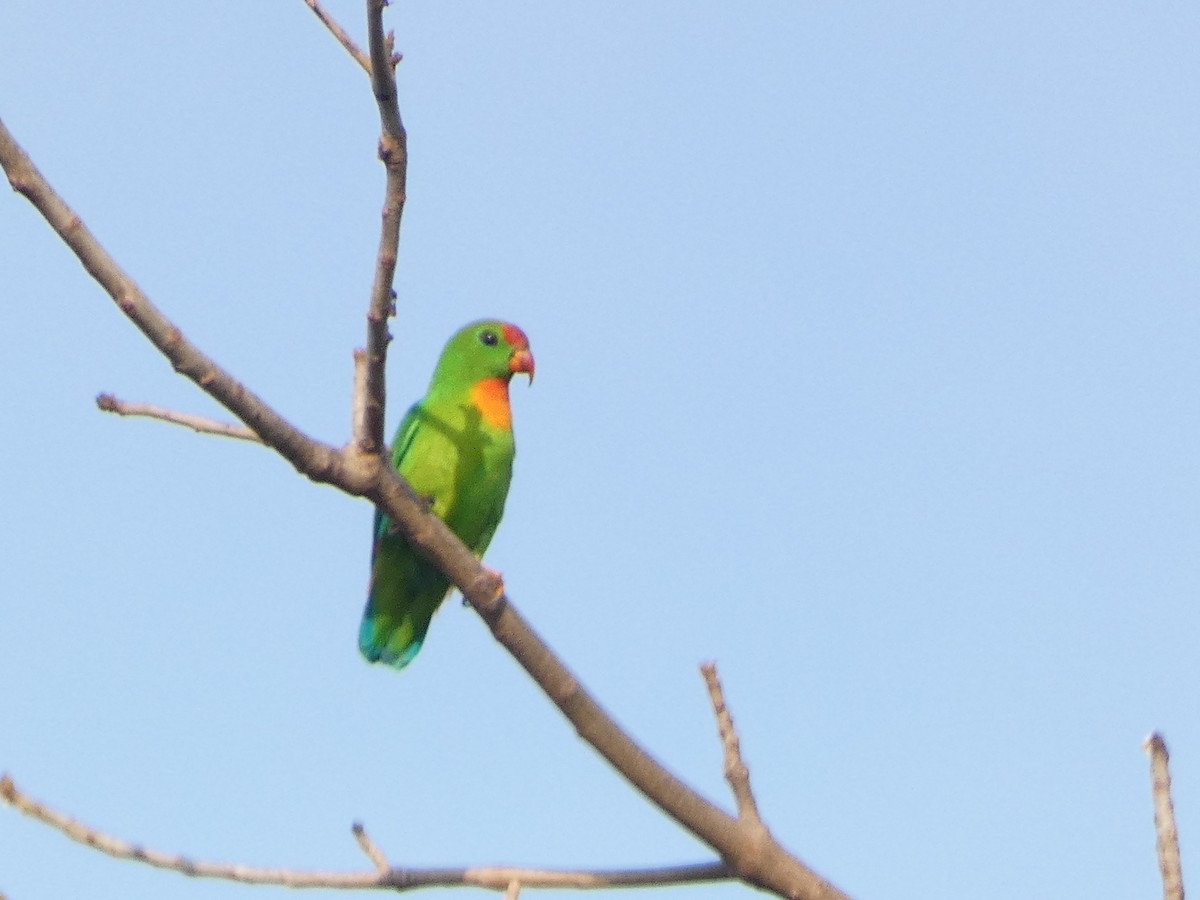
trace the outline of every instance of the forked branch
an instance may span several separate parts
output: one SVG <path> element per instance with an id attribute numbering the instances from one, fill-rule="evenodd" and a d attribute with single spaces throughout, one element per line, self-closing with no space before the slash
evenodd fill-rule
<path id="1" fill-rule="evenodd" d="M 514 883 L 530 888 L 584 888 L 639 887 L 714 881 L 732 878 L 732 873 L 720 862 L 649 869 L 576 871 L 498 866 L 427 868 L 392 868 L 359 824 L 354 827 L 355 836 L 376 865 L 371 870 L 347 872 L 284 869 L 202 861 L 133 844 L 97 830 L 50 807 L 19 790 L 7 774 L 0 779 L 0 798 L 24 813 L 62 832 L 68 837 L 115 858 L 134 861 L 196 877 L 221 879 L 251 884 L 265 884 L 297 888 L 342 888 L 406 890 L 425 887 L 467 885 L 505 891 Z"/>
<path id="2" fill-rule="evenodd" d="M 116 304 L 177 370 L 214 398 L 305 476 L 363 498 L 383 509 L 399 527 L 407 540 L 445 573 L 485 621 L 498 641 L 508 650 L 584 738 L 640 792 L 716 851 L 735 875 L 784 897 L 812 900 L 840 900 L 844 895 L 780 846 L 761 823 L 730 816 L 676 778 L 617 725 L 500 592 L 495 578 L 384 460 L 382 453 L 383 376 L 400 214 L 403 208 L 406 146 L 395 98 L 394 53 L 382 27 L 382 0 L 367 0 L 372 80 L 384 129 L 379 151 L 388 173 L 380 247 L 368 315 L 368 339 L 365 358 L 355 370 L 354 439 L 341 450 L 305 435 L 198 348 L 154 306 L 44 178 L 0 121 L 0 161 L 13 187 L 32 203 Z M 501 889 L 515 881 L 530 887 L 534 880 L 508 872 Z"/>

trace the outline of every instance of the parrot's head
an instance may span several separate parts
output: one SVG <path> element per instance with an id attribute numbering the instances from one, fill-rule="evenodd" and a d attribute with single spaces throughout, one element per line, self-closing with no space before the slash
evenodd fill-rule
<path id="1" fill-rule="evenodd" d="M 525 333 L 515 325 L 497 320 L 482 320 L 465 326 L 451 338 L 443 352 L 434 375 L 435 384 L 441 380 L 472 384 L 482 380 L 499 378 L 507 382 L 516 373 L 526 374 L 532 383 L 535 369 L 535 362 Z"/>

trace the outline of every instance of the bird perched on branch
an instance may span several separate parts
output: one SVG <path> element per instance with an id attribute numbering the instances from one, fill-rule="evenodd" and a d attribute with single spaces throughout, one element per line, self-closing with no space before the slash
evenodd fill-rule
<path id="1" fill-rule="evenodd" d="M 532 384 L 535 366 L 527 337 L 519 327 L 501 321 L 487 320 L 466 325 L 450 339 L 441 355 L 425 397 L 409 409 L 398 428 L 392 447 L 393 464 L 417 494 L 426 497 L 432 511 L 480 558 L 485 552 L 500 522 L 508 492 L 515 453 L 508 385 L 515 372 L 527 374 Z M 360 629 L 359 647 L 366 660 L 403 668 L 419 653 L 433 614 L 452 587 L 450 580 L 408 543 L 386 513 L 375 510 L 371 572 L 366 609 Z"/>

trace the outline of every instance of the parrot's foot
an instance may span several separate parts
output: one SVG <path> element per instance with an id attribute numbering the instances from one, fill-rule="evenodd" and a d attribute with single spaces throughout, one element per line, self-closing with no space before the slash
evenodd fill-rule
<path id="1" fill-rule="evenodd" d="M 486 565 L 481 566 L 497 583 L 497 588 L 492 598 L 492 602 L 498 600 L 505 592 L 504 580 L 501 572 Z M 465 597 L 462 600 L 462 606 L 470 606 L 469 602 Z"/>
<path id="2" fill-rule="evenodd" d="M 498 570 L 492 568 L 485 565 L 483 568 L 494 578 L 497 583 L 497 588 L 493 599 L 497 599 L 505 593 L 504 579 L 502 573 Z"/>

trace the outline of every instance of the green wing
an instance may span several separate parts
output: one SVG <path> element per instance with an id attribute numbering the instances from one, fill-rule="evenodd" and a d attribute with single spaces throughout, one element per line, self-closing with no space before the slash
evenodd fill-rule
<path id="1" fill-rule="evenodd" d="M 393 527 L 390 518 L 377 508 L 374 515 L 370 581 L 367 603 L 359 634 L 359 649 L 370 662 L 380 661 L 401 669 L 419 652 L 433 614 L 451 586 L 448 580 L 413 549 Z M 404 474 L 411 465 L 413 452 L 420 454 L 420 435 L 424 418 L 421 404 L 416 404 L 407 412 L 398 429 L 393 445 L 393 464 Z"/>
<path id="2" fill-rule="evenodd" d="M 417 493 L 430 498 L 433 509 L 479 557 L 483 554 L 499 526 L 509 485 L 514 452 L 511 431 L 499 432 L 481 425 L 478 417 L 461 404 L 428 398 L 410 409 L 398 428 L 393 447 L 393 463 Z M 385 514 L 376 509 L 374 521 L 371 580 L 359 638 L 360 651 L 371 662 L 380 661 L 401 669 L 418 654 L 433 615 L 451 588 L 450 580 L 405 541 Z"/>

